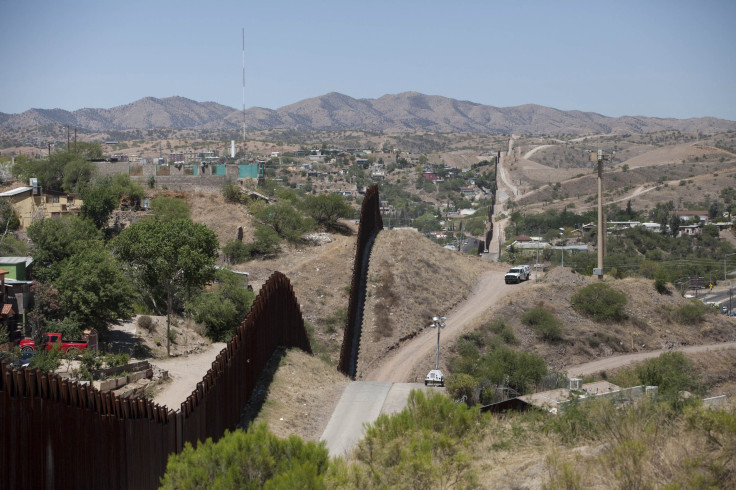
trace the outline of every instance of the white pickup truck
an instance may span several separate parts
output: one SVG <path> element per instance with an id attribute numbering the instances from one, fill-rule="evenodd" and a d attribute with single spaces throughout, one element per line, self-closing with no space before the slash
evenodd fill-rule
<path id="1" fill-rule="evenodd" d="M 518 265 L 508 271 L 505 276 L 505 284 L 515 283 L 519 283 L 528 280 L 530 277 L 530 265 Z"/>

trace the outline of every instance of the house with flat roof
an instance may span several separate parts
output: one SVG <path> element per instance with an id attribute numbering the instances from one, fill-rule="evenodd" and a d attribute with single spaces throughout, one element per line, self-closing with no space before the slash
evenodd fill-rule
<path id="1" fill-rule="evenodd" d="M 77 194 L 42 190 L 39 186 L 25 186 L 0 193 L 0 199 L 9 202 L 18 216 L 21 228 L 26 228 L 34 221 L 40 219 L 68 215 L 78 215 L 81 210 L 82 201 Z"/>

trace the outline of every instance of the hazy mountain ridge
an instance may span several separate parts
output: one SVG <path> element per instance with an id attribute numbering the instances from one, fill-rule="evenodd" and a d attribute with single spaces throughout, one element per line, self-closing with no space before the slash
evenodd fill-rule
<path id="1" fill-rule="evenodd" d="M 492 134 L 526 133 L 537 134 L 645 133 L 666 130 L 679 130 L 685 132 L 720 132 L 736 130 L 736 122 L 711 117 L 680 119 L 637 116 L 609 117 L 600 114 L 575 110 L 565 111 L 533 104 L 501 108 L 439 96 L 426 95 L 415 92 L 385 95 L 377 99 L 357 99 L 335 92 L 307 99 L 274 110 L 256 107 L 245 110 L 246 129 L 253 130 L 284 128 L 299 130 L 371 130 L 393 132 L 417 131 L 446 133 L 453 132 L 470 132 Z M 20 114 L 0 114 L 0 128 L 23 128 L 47 124 L 67 125 L 93 131 L 166 128 L 240 129 L 243 121 L 242 111 L 213 102 L 199 102 L 177 96 L 165 98 L 147 97 L 128 104 L 107 109 L 85 108 L 71 112 L 60 109 L 31 109 Z"/>

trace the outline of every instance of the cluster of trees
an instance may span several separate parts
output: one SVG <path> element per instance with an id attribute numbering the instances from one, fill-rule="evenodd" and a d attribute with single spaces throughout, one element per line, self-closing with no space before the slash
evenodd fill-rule
<path id="1" fill-rule="evenodd" d="M 232 202 L 244 203 L 256 221 L 254 242 L 248 243 L 235 239 L 228 242 L 223 249 L 224 254 L 230 263 L 240 263 L 256 256 L 265 256 L 275 254 L 282 240 L 292 243 L 301 243 L 305 233 L 317 229 L 340 230 L 339 218 L 352 218 L 356 213 L 343 196 L 335 194 L 310 195 L 283 188 L 273 190 L 277 200 L 271 204 L 260 200 L 244 199 L 242 194 L 236 191 L 230 186 L 225 186 L 223 193 L 226 199 Z"/>
<path id="2" fill-rule="evenodd" d="M 96 181 L 88 188 L 93 198 L 79 216 L 37 220 L 26 230 L 35 247 L 32 253 L 36 267 L 35 304 L 28 317 L 38 337 L 51 329 L 61 331 L 67 338 L 78 338 L 82 330 L 92 327 L 104 333 L 109 322 L 130 316 L 135 310 L 171 315 L 188 311 L 204 324 L 209 335 L 216 340 L 226 340 L 247 314 L 253 301 L 253 294 L 238 276 L 228 271 L 216 271 L 214 267 L 220 245 L 214 232 L 203 225 L 194 223 L 189 216 L 189 208 L 183 200 L 169 197 L 158 197 L 152 201 L 150 215 L 118 233 L 108 228 L 106 218 L 122 197 L 133 199 L 142 197 L 142 189 L 129 181 L 126 175 Z M 204 288 L 216 278 L 220 281 L 205 292 Z"/>
<path id="3" fill-rule="evenodd" d="M 52 153 L 49 157 L 40 159 L 32 159 L 22 155 L 17 158 L 12 170 L 13 176 L 17 179 L 27 183 L 30 178 L 37 178 L 39 186 L 48 191 L 62 191 L 72 193 L 79 193 L 86 187 L 96 174 L 96 166 L 88 160 L 102 157 L 102 146 L 98 143 L 76 142 L 76 152 L 60 152 Z"/>

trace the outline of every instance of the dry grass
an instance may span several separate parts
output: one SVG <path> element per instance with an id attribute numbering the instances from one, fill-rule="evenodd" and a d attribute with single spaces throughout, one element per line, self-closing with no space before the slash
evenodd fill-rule
<path id="1" fill-rule="evenodd" d="M 245 206 L 226 202 L 221 194 L 211 194 L 199 192 L 185 194 L 187 203 L 190 207 L 192 220 L 198 223 L 205 224 L 216 233 L 221 246 L 223 246 L 229 241 L 237 238 L 237 230 L 239 226 L 243 226 L 243 239 L 245 243 L 253 241 L 253 228 L 252 219 Z"/>
<path id="2" fill-rule="evenodd" d="M 375 242 L 369 267 L 369 276 L 359 360 L 358 371 L 367 371 L 403 340 L 410 338 L 424 329 L 431 321 L 431 316 L 445 314 L 468 295 L 477 274 L 488 269 L 492 264 L 475 256 L 461 254 L 438 246 L 414 230 L 406 229 L 393 229 L 380 232 Z"/>
<path id="3" fill-rule="evenodd" d="M 344 389 L 350 381 L 329 365 L 315 357 L 309 355 L 298 349 L 294 349 L 287 352 L 281 361 L 268 390 L 268 398 L 254 422 L 258 423 L 264 421 L 268 423 L 269 427 L 277 436 L 285 438 L 292 434 L 297 434 L 305 440 L 318 441 L 321 436 Z"/>

